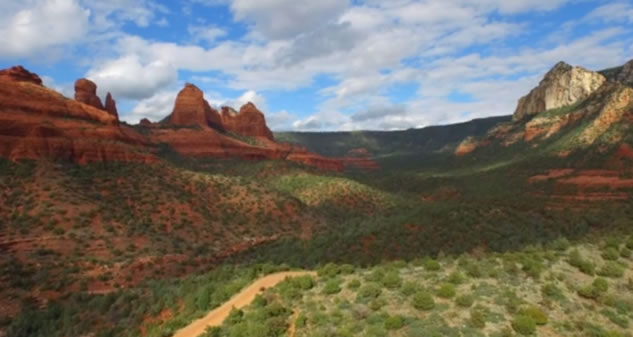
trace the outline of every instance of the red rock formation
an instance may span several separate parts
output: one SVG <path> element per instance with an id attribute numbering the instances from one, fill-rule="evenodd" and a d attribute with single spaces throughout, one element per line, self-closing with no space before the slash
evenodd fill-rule
<path id="1" fill-rule="evenodd" d="M 75 81 L 75 100 L 93 107 L 97 109 L 104 110 L 104 106 L 99 98 L 96 93 L 97 87 L 95 83 L 87 79 L 82 79 Z"/>
<path id="2" fill-rule="evenodd" d="M 149 143 L 144 137 L 127 127 L 119 127 L 116 118 L 103 111 L 67 98 L 32 81 L 17 82 L 4 76 L 0 81 L 0 156 L 13 160 L 46 158 L 71 160 L 80 163 L 107 161 L 155 162 L 159 160 L 147 150 Z"/>
<path id="3" fill-rule="evenodd" d="M 21 66 L 15 66 L 8 69 L 0 70 L 0 80 L 12 81 L 19 82 L 27 82 L 31 83 L 42 86 L 42 81 L 40 77 L 35 74 L 30 72 Z"/>
<path id="4" fill-rule="evenodd" d="M 357 148 L 349 151 L 345 157 L 339 159 L 343 164 L 346 169 L 354 169 L 368 171 L 374 171 L 380 169 L 380 167 L 377 162 L 373 160 L 370 152 L 365 148 Z"/>
<path id="5" fill-rule="evenodd" d="M 116 102 L 112 97 L 111 93 L 109 92 L 108 92 L 106 97 L 105 104 L 105 111 L 106 111 L 111 115 L 115 117 L 116 117 L 117 121 L 119 120 L 118 111 L 117 112 Z"/>
<path id="6" fill-rule="evenodd" d="M 148 119 L 146 118 L 142 118 L 144 119 L 141 119 L 139 123 L 141 126 L 148 127 L 152 126 L 153 123 Z"/>
<path id="7" fill-rule="evenodd" d="M 222 123 L 224 126 L 225 130 L 233 132 L 245 136 L 261 138 L 265 138 L 271 140 L 275 139 L 270 129 L 267 127 L 264 115 L 253 103 L 250 102 L 241 107 L 239 112 L 227 107 L 222 107 Z"/>
<path id="8" fill-rule="evenodd" d="M 118 123 L 117 115 L 113 113 L 114 101 L 110 95 L 105 99 L 109 112 L 78 101 L 69 99 L 54 91 L 39 85 L 26 70 L 19 76 L 8 76 L 9 71 L 2 71 L 0 78 L 0 156 L 13 160 L 46 158 L 71 160 L 80 163 L 111 161 L 125 161 L 151 163 L 159 160 L 152 152 L 156 144 L 167 143 L 174 150 L 184 156 L 201 157 L 287 160 L 317 167 L 326 170 L 343 171 L 343 163 L 339 160 L 320 156 L 298 147 L 274 143 L 261 113 L 253 105 L 246 105 L 241 113 L 245 121 L 255 121 L 252 125 L 247 123 L 242 129 L 248 135 L 259 137 L 256 145 L 246 143 L 224 133 L 220 116 L 204 99 L 201 91 L 193 85 L 187 85 L 179 95 L 173 113 L 170 117 L 170 123 L 180 125 L 199 125 L 201 128 L 163 128 L 145 119 L 140 124 L 149 127 L 146 135 L 138 133 L 132 128 Z M 96 85 L 88 80 L 79 80 L 76 85 L 78 98 L 84 102 L 97 102 Z"/>
<path id="9" fill-rule="evenodd" d="M 193 84 L 187 83 L 184 89 L 180 91 L 177 97 L 174 109 L 169 119 L 169 123 L 173 125 L 195 125 L 214 128 L 219 130 L 223 130 L 221 118 L 218 112 L 210 106 L 208 102 L 204 98 L 203 92 Z"/>

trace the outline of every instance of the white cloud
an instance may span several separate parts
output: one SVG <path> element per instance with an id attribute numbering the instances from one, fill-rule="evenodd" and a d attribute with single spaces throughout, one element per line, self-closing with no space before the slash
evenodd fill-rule
<path id="1" fill-rule="evenodd" d="M 132 124 L 138 123 L 141 119 L 146 118 L 153 122 L 157 122 L 163 119 L 172 112 L 178 92 L 179 91 L 161 91 L 148 98 L 139 101 L 137 105 L 132 110 L 131 114 L 130 114 L 121 118 Z"/>
<path id="2" fill-rule="evenodd" d="M 15 10 L 15 12 L 3 12 L 0 16 L 0 34 L 3 38 L 0 48 L 0 57 L 7 58 L 29 58 L 34 57 L 49 48 L 67 46 L 82 38 L 87 29 L 90 11 L 82 8 L 77 0 L 39 0 L 35 1 L 26 1 L 20 6 L 13 3 L 4 4 L 7 8 Z"/>
<path id="3" fill-rule="evenodd" d="M 623 2 L 614 2 L 599 7 L 595 9 L 587 15 L 586 20 L 599 20 L 609 22 L 626 22 L 633 23 L 633 6 L 631 3 Z"/>
<path id="4" fill-rule="evenodd" d="M 305 32 L 309 32 L 330 22 L 337 19 L 349 5 L 349 0 L 330 0 L 308 1 L 284 0 L 231 0 L 231 8 L 236 19 L 240 21 L 246 21 L 253 24 L 256 31 L 269 39 L 280 39 L 291 38 Z"/>
<path id="5" fill-rule="evenodd" d="M 159 60 L 148 63 L 142 63 L 136 55 L 129 55 L 118 59 L 106 62 L 89 71 L 86 77 L 94 81 L 98 86 L 100 94 L 109 91 L 116 97 L 131 99 L 144 99 L 150 97 L 162 88 L 174 83 L 177 79 L 177 70 L 172 64 Z"/>
<path id="6" fill-rule="evenodd" d="M 219 38 L 224 36 L 228 33 L 224 30 L 215 26 L 188 25 L 188 32 L 192 36 L 194 43 L 203 42 L 210 44 L 214 42 Z"/>

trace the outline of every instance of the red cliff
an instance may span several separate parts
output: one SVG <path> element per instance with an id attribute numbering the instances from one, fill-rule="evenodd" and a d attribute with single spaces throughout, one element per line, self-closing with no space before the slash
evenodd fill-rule
<path id="1" fill-rule="evenodd" d="M 190 126 L 195 125 L 214 128 L 219 130 L 223 129 L 221 118 L 218 112 L 210 106 L 208 102 L 204 98 L 203 92 L 199 88 L 192 84 L 187 83 L 185 87 L 178 94 L 174 108 L 169 120 L 169 124 L 175 125 Z"/>
<path id="2" fill-rule="evenodd" d="M 273 140 L 274 138 L 271 130 L 267 127 L 264 115 L 253 103 L 250 102 L 241 107 L 239 112 L 227 107 L 223 107 L 221 117 L 225 129 L 240 135 L 252 137 L 263 138 Z"/>

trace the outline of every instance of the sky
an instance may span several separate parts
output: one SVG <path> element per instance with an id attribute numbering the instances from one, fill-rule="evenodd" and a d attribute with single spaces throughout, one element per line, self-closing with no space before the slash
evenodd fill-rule
<path id="1" fill-rule="evenodd" d="M 265 113 L 269 126 L 276 131 L 394 130 L 460 122 L 482 117 L 512 114 L 519 98 L 529 92 L 552 66 L 560 61 L 596 70 L 617 66 L 633 58 L 633 0 L 316 0 L 0 0 L 0 69 L 19 64 L 40 75 L 47 86 L 72 98 L 74 81 L 84 76 L 98 84 L 100 97 L 111 91 L 117 101 L 121 119 L 134 124 L 144 117 L 156 122 L 171 113 L 177 92 L 188 82 L 200 87 L 211 104 L 238 107 L 251 100 Z"/>

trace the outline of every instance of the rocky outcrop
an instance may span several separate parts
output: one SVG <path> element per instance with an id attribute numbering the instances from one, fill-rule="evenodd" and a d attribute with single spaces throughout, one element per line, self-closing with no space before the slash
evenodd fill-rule
<path id="1" fill-rule="evenodd" d="M 212 108 L 204 98 L 204 94 L 199 88 L 192 84 L 187 83 L 183 89 L 178 94 L 173 111 L 169 118 L 168 122 L 172 125 L 213 127 L 218 130 L 223 130 L 222 120 L 218 111 Z"/>
<path id="2" fill-rule="evenodd" d="M 270 130 L 266 127 L 263 115 L 253 104 L 247 104 L 235 116 L 233 127 L 236 133 L 260 138 L 253 145 L 225 133 L 220 114 L 211 108 L 200 90 L 192 85 L 187 85 L 179 95 L 172 114 L 168 120 L 170 124 L 187 126 L 196 125 L 201 127 L 191 128 L 170 127 L 143 119 L 140 124 L 145 127 L 141 133 L 124 124 L 119 125 L 115 103 L 110 94 L 106 98 L 106 107 L 97 106 L 96 102 L 101 103 L 96 95 L 96 85 L 88 80 L 77 80 L 76 87 L 78 100 L 71 100 L 56 92 L 40 85 L 28 71 L 1 71 L 0 82 L 0 156 L 11 160 L 47 158 L 57 160 L 61 159 L 82 163 L 116 161 L 151 163 L 160 161 L 154 154 L 158 144 L 167 144 L 174 151 L 184 156 L 195 157 L 229 158 L 233 157 L 257 160 L 288 160 L 326 170 L 343 171 L 343 164 L 341 160 L 319 156 L 302 148 L 274 142 Z M 242 125 L 236 121 L 246 121 Z"/>
<path id="3" fill-rule="evenodd" d="M 615 124 L 621 122 L 626 115 L 630 121 L 630 118 L 633 117 L 633 89 L 629 87 L 618 84 L 612 84 L 606 92 L 605 96 L 601 98 L 601 103 L 599 106 L 598 115 L 588 127 L 584 129 L 580 139 L 585 145 L 591 145 Z M 609 141 L 612 142 L 618 142 L 623 135 L 618 135 L 616 132 Z"/>
<path id="4" fill-rule="evenodd" d="M 100 99 L 97 95 L 97 85 L 93 82 L 87 79 L 83 78 L 76 81 L 74 86 L 75 90 L 75 100 L 100 110 L 105 110 L 105 109 Z"/>
<path id="5" fill-rule="evenodd" d="M 114 116 L 119 121 L 119 117 L 116 105 L 116 101 L 112 98 L 112 96 L 110 92 L 108 92 L 106 97 L 105 104 L 105 111 L 106 111 L 112 116 Z"/>
<path id="6" fill-rule="evenodd" d="M 0 80 L 12 81 L 19 82 L 26 82 L 41 86 L 42 86 L 42 81 L 40 77 L 36 74 L 30 72 L 21 66 L 15 66 L 8 69 L 0 70 Z"/>
<path id="7" fill-rule="evenodd" d="M 0 155 L 11 160 L 48 158 L 58 160 L 66 160 L 82 163 L 112 161 L 125 161 L 149 163 L 159 161 L 151 152 L 147 139 L 130 128 L 119 126 L 116 118 L 104 111 L 76 101 L 70 100 L 58 93 L 30 81 L 17 82 L 6 78 L 0 78 Z"/>
<path id="8" fill-rule="evenodd" d="M 548 72 L 538 86 L 534 89 L 526 96 L 520 99 L 513 118 L 516 122 L 548 110 L 562 107 L 576 103 L 586 98 L 601 87 L 607 79 L 599 73 L 587 70 L 581 67 L 573 67 L 563 62 L 559 62 L 553 69 Z"/>
<path id="9" fill-rule="evenodd" d="M 225 130 L 233 132 L 243 136 L 262 138 L 273 140 L 274 138 L 271 130 L 267 127 L 264 115 L 253 103 L 249 102 L 240 108 L 240 111 L 238 112 L 231 108 L 227 107 L 223 107 L 221 116 L 223 125 Z"/>
<path id="10" fill-rule="evenodd" d="M 472 152 L 476 149 L 477 149 L 477 142 L 475 138 L 473 137 L 467 137 L 465 140 L 460 143 L 456 149 L 455 154 L 457 156 L 464 156 L 471 153 Z"/>
<path id="11" fill-rule="evenodd" d="M 615 79 L 618 82 L 629 86 L 633 86 L 633 60 L 631 60 L 625 64 L 616 76 Z"/>
<path id="12" fill-rule="evenodd" d="M 149 120 L 150 119 L 144 118 L 142 119 L 141 119 L 139 123 L 141 126 L 148 127 L 152 126 L 154 124 Z"/>

